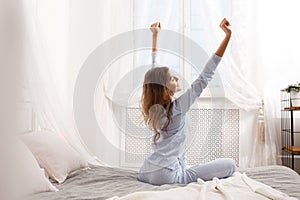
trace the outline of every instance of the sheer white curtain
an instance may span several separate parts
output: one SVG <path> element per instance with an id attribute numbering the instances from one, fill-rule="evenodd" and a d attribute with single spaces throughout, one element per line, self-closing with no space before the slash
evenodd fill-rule
<path id="1" fill-rule="evenodd" d="M 115 80 L 131 68 L 127 66 L 132 66 L 132 59 L 127 58 L 115 62 L 110 70 L 99 79 L 99 84 L 95 92 L 95 114 L 98 120 L 99 126 L 103 134 L 101 134 L 91 127 L 89 131 L 83 133 L 78 131 L 77 126 L 74 121 L 73 104 L 73 98 L 76 81 L 83 64 L 88 58 L 91 53 L 104 42 L 114 36 L 126 31 L 132 30 L 132 4 L 130 0 L 124 1 L 97 0 L 87 1 L 83 0 L 71 1 L 67 0 L 61 1 L 42 1 L 33 0 L 24 2 L 24 33 L 26 33 L 26 48 L 24 51 L 24 77 L 29 97 L 33 105 L 38 123 L 41 129 L 49 129 L 57 133 L 79 152 L 86 157 L 91 164 L 102 164 L 119 165 L 119 130 L 115 125 L 114 121 L 114 116 L 111 109 L 111 101 L 105 95 L 111 86 L 115 84 Z M 116 51 L 115 49 L 110 49 L 106 54 Z"/>
<path id="2" fill-rule="evenodd" d="M 30 1 L 23 1 L 23 20 L 24 26 L 22 31 L 24 34 L 23 65 L 23 69 L 24 81 L 37 118 L 37 122 L 41 129 L 48 129 L 58 134 L 76 150 L 80 153 L 92 164 L 100 164 L 101 162 L 96 160 L 89 152 L 82 141 L 80 136 L 77 132 L 73 117 L 72 108 L 72 102 L 68 92 L 69 87 L 68 66 L 69 62 L 68 58 L 69 24 L 69 1 L 38 1 L 32 0 Z"/>
<path id="3" fill-rule="evenodd" d="M 102 160 L 113 165 L 119 165 L 120 130 L 116 125 L 115 120 L 121 121 L 122 116 L 117 120 L 112 110 L 114 103 L 112 97 L 116 83 L 137 65 L 150 63 L 150 48 L 124 55 L 112 63 L 109 70 L 100 78 L 95 93 L 95 114 L 103 135 L 91 130 L 86 133 L 78 133 L 74 123 L 72 98 L 77 77 L 83 64 L 93 50 L 107 40 L 124 32 L 139 28 L 148 28 L 153 21 L 162 21 L 163 28 L 182 33 L 187 33 L 190 27 L 184 21 L 187 14 L 192 10 L 202 16 L 201 23 L 205 29 L 205 47 L 208 53 L 213 52 L 224 36 L 218 25 L 222 18 L 226 17 L 231 21 L 233 33 L 230 45 L 218 70 L 221 78 L 226 97 L 241 109 L 242 122 L 240 140 L 240 163 L 242 167 L 263 165 L 279 163 L 280 145 L 279 108 L 279 90 L 291 82 L 297 82 L 297 51 L 299 30 L 295 28 L 298 4 L 296 0 L 291 0 L 287 2 L 266 0 L 261 2 L 257 0 L 198 1 L 201 7 L 185 7 L 184 1 L 135 1 L 129 0 L 123 1 L 95 0 L 87 1 L 83 0 L 71 1 L 32 1 L 31 5 L 27 0 L 24 6 L 25 10 L 27 46 L 26 53 L 26 79 L 29 84 L 30 95 L 35 106 L 41 128 L 52 129 L 63 137 L 75 148 L 86 156 L 91 162 L 96 162 L 84 145 L 85 143 L 91 152 Z M 264 135 L 258 131 L 258 116 L 262 99 L 264 99 L 265 129 Z M 169 65 L 180 72 L 179 60 L 169 58 L 161 55 L 161 63 L 166 63 L 170 60 L 175 61 Z M 107 54 L 113 53 L 116 49 L 110 49 Z M 263 142 L 258 138 L 265 137 Z M 48 25 L 42 24 L 38 18 Z M 287 65 L 292 70 L 287 70 Z M 55 11 L 56 15 L 50 14 Z"/>
<path id="4" fill-rule="evenodd" d="M 299 77 L 300 69 L 298 66 L 298 46 L 300 43 L 299 35 L 300 29 L 296 24 L 300 16 L 299 10 L 300 2 L 295 0 L 285 1 L 280 0 L 276 1 L 265 0 L 263 1 L 256 1 L 252 2 L 256 11 L 256 17 L 248 18 L 248 23 L 252 21 L 256 27 L 253 31 L 249 26 L 247 31 L 251 31 L 253 37 L 248 40 L 251 45 L 252 50 L 248 60 L 250 61 L 255 59 L 256 63 L 248 66 L 247 73 L 249 77 L 258 89 L 264 98 L 265 110 L 265 144 L 256 143 L 253 153 L 254 157 L 261 157 L 261 160 L 256 160 L 253 164 L 258 165 L 262 165 L 280 163 L 281 145 L 280 108 L 280 90 L 294 83 L 299 82 Z M 257 50 L 260 50 L 258 55 Z"/>
<path id="5" fill-rule="evenodd" d="M 76 86 L 78 76 L 81 74 L 81 70 L 91 54 L 101 47 L 104 42 L 115 41 L 114 38 L 125 32 L 132 30 L 132 0 L 121 1 L 115 0 L 94 0 L 90 1 L 80 0 L 75 1 L 70 1 L 70 56 L 70 83 L 72 95 Z M 132 54 L 122 56 L 115 60 L 111 60 L 110 66 L 101 66 L 100 60 L 98 68 L 110 68 L 99 76 L 95 86 L 93 106 L 94 113 L 97 123 L 94 127 L 85 127 L 86 131 L 80 133 L 85 143 L 89 148 L 93 154 L 106 163 L 113 166 L 119 166 L 120 156 L 119 148 L 120 144 L 120 130 L 116 121 L 124 120 L 124 115 L 120 120 L 113 109 L 113 103 L 111 97 L 108 93 L 125 74 L 132 69 Z M 98 55 L 99 60 L 114 53 L 119 51 L 112 46 L 105 51 L 105 55 Z M 120 47 L 127 42 L 124 40 L 119 43 Z M 121 89 L 120 93 L 124 92 Z"/>
<path id="6" fill-rule="evenodd" d="M 234 91 L 234 93 L 228 93 L 227 97 L 246 111 L 243 112 L 244 118 L 244 129 L 241 134 L 241 146 L 244 150 L 243 157 L 244 166 L 258 166 L 276 164 L 280 164 L 281 145 L 280 126 L 280 90 L 290 84 L 299 81 L 297 63 L 296 55 L 298 50 L 295 44 L 299 44 L 299 28 L 295 25 L 299 17 L 299 13 L 296 8 L 300 6 L 298 1 L 271 1 L 267 0 L 261 1 L 241 1 L 230 1 L 232 9 L 231 17 L 233 34 L 231 46 L 231 51 L 229 54 L 230 63 L 229 70 L 226 62 L 226 69 L 221 68 L 219 72 L 226 77 L 224 81 L 230 84 L 225 86 L 225 91 Z M 263 132 L 259 131 L 257 123 L 259 119 L 257 109 L 260 99 L 264 101 L 263 111 L 265 128 Z"/>

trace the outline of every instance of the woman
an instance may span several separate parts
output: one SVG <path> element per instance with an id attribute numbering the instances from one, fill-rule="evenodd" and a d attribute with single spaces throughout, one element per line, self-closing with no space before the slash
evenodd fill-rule
<path id="1" fill-rule="evenodd" d="M 157 37 L 160 30 L 160 22 L 152 24 L 150 28 L 153 34 L 152 60 L 153 68 L 148 71 L 145 75 L 143 88 L 142 103 L 142 110 L 146 124 L 152 128 L 154 132 L 153 142 L 152 144 L 153 152 L 145 161 L 140 170 L 138 180 L 156 185 L 169 184 L 186 184 L 197 181 L 197 177 L 207 181 L 214 177 L 221 178 L 231 176 L 235 171 L 236 167 L 235 163 L 232 159 L 226 158 L 218 159 L 204 164 L 200 164 L 189 168 L 186 167 L 186 158 L 184 146 L 186 138 L 186 134 L 189 134 L 186 123 L 186 113 L 197 97 L 199 97 L 203 90 L 207 85 L 213 74 L 225 51 L 231 36 L 231 31 L 228 27 L 230 23 L 224 18 L 220 24 L 221 29 L 225 32 L 225 37 L 215 53 L 211 56 L 202 72 L 196 80 L 192 83 L 190 88 L 182 95 L 178 98 L 174 100 L 174 94 L 180 90 L 177 77 L 173 75 L 168 67 L 155 67 L 156 63 L 157 49 Z"/>

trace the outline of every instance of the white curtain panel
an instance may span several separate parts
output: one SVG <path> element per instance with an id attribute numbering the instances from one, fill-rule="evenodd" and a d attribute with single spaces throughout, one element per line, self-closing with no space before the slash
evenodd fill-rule
<path id="1" fill-rule="evenodd" d="M 227 57 L 233 62 L 232 65 L 236 68 L 238 73 L 228 73 L 228 69 L 219 72 L 225 75 L 230 74 L 228 79 L 236 92 L 236 95 L 227 95 L 228 98 L 239 105 L 243 109 L 256 111 L 255 106 L 259 104 L 261 98 L 264 102 L 263 111 L 265 128 L 262 134 L 258 129 L 258 124 L 255 125 L 259 119 L 258 112 L 254 113 L 252 122 L 248 121 L 244 121 L 244 128 L 248 127 L 249 123 L 253 124 L 252 128 L 243 131 L 241 137 L 241 144 L 245 152 L 240 155 L 244 161 L 245 166 L 258 166 L 276 164 L 281 164 L 281 156 L 280 97 L 280 90 L 288 85 L 299 81 L 299 67 L 297 67 L 296 48 L 300 41 L 298 36 L 300 29 L 295 25 L 299 16 L 297 9 L 299 6 L 299 1 L 273 1 L 265 0 L 245 1 L 231 1 L 232 11 L 232 26 L 233 32 L 231 53 L 232 57 Z M 246 119 L 250 120 L 251 112 L 245 112 Z M 240 73 L 243 76 L 235 76 Z M 237 81 L 236 77 L 241 77 Z M 246 109 L 252 107 L 253 109 Z M 241 95 L 240 98 L 237 94 Z"/>
<path id="2" fill-rule="evenodd" d="M 248 51 L 249 56 L 247 59 L 248 64 L 246 73 L 263 97 L 265 105 L 265 144 L 255 143 L 253 157 L 263 157 L 259 160 L 251 159 L 252 165 L 262 165 L 280 163 L 281 145 L 281 135 L 280 118 L 281 113 L 280 90 L 294 83 L 299 82 L 299 77 L 300 69 L 298 66 L 298 49 L 300 28 L 296 25 L 300 14 L 298 10 L 300 2 L 295 0 L 287 1 L 275 1 L 266 0 L 262 1 L 255 1 L 247 4 L 256 9 L 255 16 L 249 12 L 247 22 L 255 25 L 255 29 L 252 29 L 250 24 L 247 29 L 249 33 L 253 37 L 249 37 L 248 42 L 249 46 Z M 295 118 L 300 118 L 297 114 Z"/>
<path id="3" fill-rule="evenodd" d="M 23 14 L 24 24 L 23 28 L 25 48 L 23 52 L 24 81 L 28 90 L 30 101 L 31 101 L 37 118 L 37 122 L 41 129 L 46 130 L 51 130 L 56 133 L 73 147 L 77 151 L 83 155 L 91 164 L 100 164 L 101 162 L 96 160 L 89 152 L 82 141 L 80 136 L 77 132 L 72 111 L 72 100 L 68 92 L 69 86 L 68 66 L 69 42 L 69 1 L 32 1 L 23 1 L 23 6 L 24 10 Z"/>
<path id="4" fill-rule="evenodd" d="M 120 34 L 132 30 L 132 1 L 128 0 L 123 1 L 109 0 L 94 0 L 88 2 L 84 0 L 70 1 L 70 59 L 71 81 L 71 88 L 74 89 L 78 83 L 78 77 L 93 52 L 100 48 L 103 43 L 111 41 Z M 87 123 L 83 123 L 84 119 L 77 115 L 78 120 L 85 131 L 79 131 L 82 138 L 93 154 L 106 163 L 112 166 L 119 166 L 120 158 L 120 151 L 119 153 L 121 131 L 118 126 L 120 119 L 118 114 L 120 110 L 114 110 L 114 106 L 110 96 L 108 95 L 123 76 L 132 69 L 132 55 L 129 51 L 128 54 L 122 55 L 116 60 L 112 60 L 108 66 L 102 66 L 100 60 L 98 68 L 107 69 L 97 77 L 97 84 L 93 86 L 95 88 L 94 93 L 94 98 L 93 103 L 94 113 L 97 123 L 92 126 L 88 126 Z M 100 59 L 113 54 L 119 50 L 110 46 L 105 52 L 105 55 L 96 55 Z M 119 46 L 123 45 L 126 41 L 120 41 Z M 125 90 L 119 90 L 120 93 L 125 92 Z"/>

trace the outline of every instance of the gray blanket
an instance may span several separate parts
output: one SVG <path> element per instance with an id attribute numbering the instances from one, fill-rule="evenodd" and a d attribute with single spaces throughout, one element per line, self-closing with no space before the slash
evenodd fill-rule
<path id="1" fill-rule="evenodd" d="M 113 196 L 122 196 L 134 192 L 139 191 L 160 190 L 164 190 L 176 187 L 180 187 L 185 185 L 171 185 L 155 186 L 145 183 L 137 181 L 137 171 L 116 168 L 102 167 L 97 166 L 79 173 L 70 177 L 61 185 L 54 185 L 60 190 L 57 192 L 47 192 L 36 194 L 31 196 L 30 199 L 35 200 L 59 200 L 63 199 L 82 200 L 87 199 L 91 200 L 94 199 L 100 200 L 109 198 Z M 293 197 L 300 199 L 300 176 L 295 172 L 287 167 L 279 166 L 266 166 L 268 167 L 263 167 L 244 169 L 239 169 L 240 172 L 245 172 L 251 178 L 266 184 Z"/>

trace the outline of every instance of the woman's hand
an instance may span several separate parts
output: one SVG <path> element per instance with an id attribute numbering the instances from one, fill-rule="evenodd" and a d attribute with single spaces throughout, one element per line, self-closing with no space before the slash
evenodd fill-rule
<path id="1" fill-rule="evenodd" d="M 150 29 L 154 35 L 157 35 L 161 29 L 161 27 L 160 22 L 156 22 L 156 23 L 151 24 Z"/>
<path id="2" fill-rule="evenodd" d="M 225 18 L 221 21 L 220 26 L 220 28 L 224 31 L 227 36 L 230 36 L 231 34 L 231 29 L 227 28 L 231 25 L 230 24 L 226 18 Z"/>
<path id="3" fill-rule="evenodd" d="M 151 24 L 150 29 L 151 30 L 153 34 L 152 47 L 152 52 L 156 52 L 157 50 L 157 40 L 158 34 L 161 29 L 161 27 L 160 22 L 156 22 L 156 23 Z"/>

